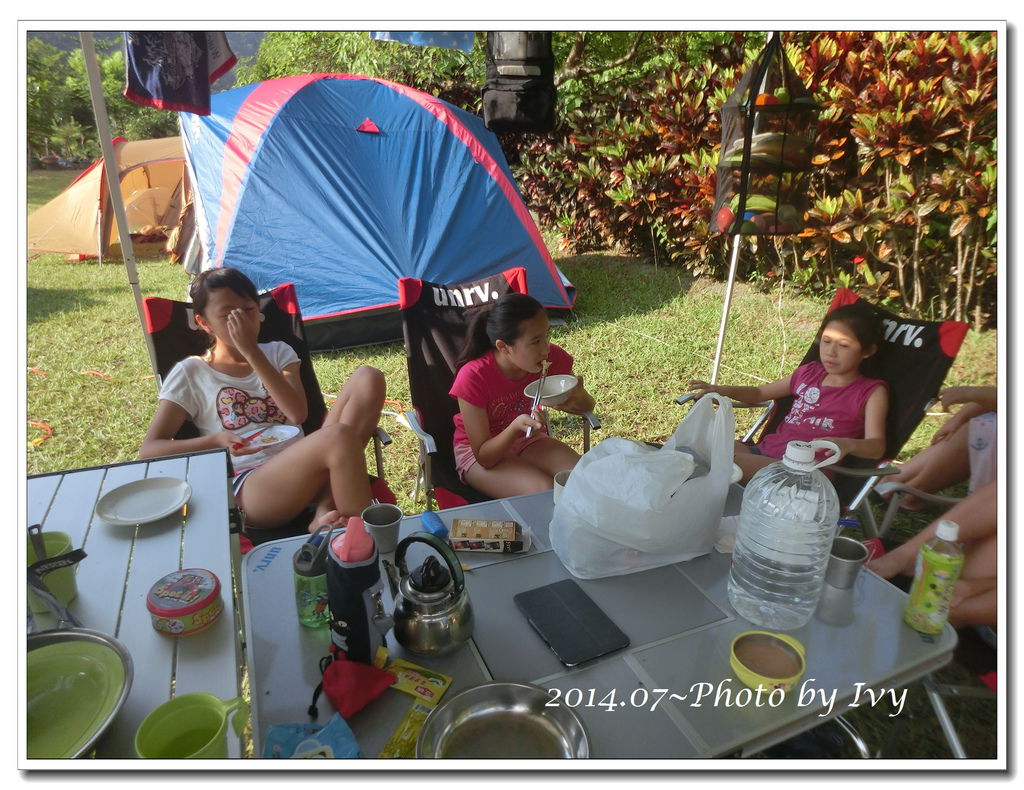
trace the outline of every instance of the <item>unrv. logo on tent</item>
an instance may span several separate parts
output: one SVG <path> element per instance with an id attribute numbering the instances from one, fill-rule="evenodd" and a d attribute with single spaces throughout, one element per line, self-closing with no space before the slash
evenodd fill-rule
<path id="1" fill-rule="evenodd" d="M 499 294 L 491 289 L 488 283 L 465 288 L 451 289 L 432 287 L 434 301 L 436 306 L 453 306 L 468 307 L 482 304 L 488 301 L 494 301 L 499 298 Z"/>

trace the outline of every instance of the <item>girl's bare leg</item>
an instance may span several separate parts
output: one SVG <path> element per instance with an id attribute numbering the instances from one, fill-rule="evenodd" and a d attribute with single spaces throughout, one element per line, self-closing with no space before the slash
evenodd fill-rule
<path id="1" fill-rule="evenodd" d="M 546 437 L 529 445 L 520 453 L 520 458 L 544 472 L 548 478 L 547 488 L 552 488 L 554 475 L 561 471 L 572 469 L 580 459 L 580 455 L 570 447 L 562 442 L 551 437 Z"/>
<path id="2" fill-rule="evenodd" d="M 322 493 L 329 490 L 333 506 L 341 518 L 360 514 L 371 502 L 369 481 L 365 466 L 364 447 L 361 439 L 350 426 L 340 423 L 328 424 L 271 458 L 248 477 L 241 492 L 239 505 L 246 511 L 247 520 L 252 527 L 272 527 L 287 522 L 315 500 L 322 506 L 326 504 Z"/>
<path id="3" fill-rule="evenodd" d="M 370 366 L 360 366 L 349 377 L 339 392 L 323 424 L 343 423 L 351 426 L 360 442 L 365 446 L 372 436 L 378 424 L 386 392 L 386 385 L 384 373 Z"/>
<path id="4" fill-rule="evenodd" d="M 922 450 L 901 467 L 900 473 L 882 479 L 886 482 L 892 481 L 903 483 L 930 493 L 935 493 L 969 478 L 970 474 L 970 463 L 968 449 L 968 424 L 964 424 L 947 438 Z M 928 504 L 909 494 L 902 497 L 901 506 L 910 510 L 922 508 Z M 882 496 L 887 500 L 891 494 Z"/>
<path id="5" fill-rule="evenodd" d="M 918 551 L 923 544 L 935 536 L 939 520 L 948 520 L 959 524 L 959 541 L 968 544 L 994 536 L 997 522 L 997 480 L 992 480 L 952 507 L 939 519 L 934 521 L 900 546 L 879 558 L 868 563 L 869 568 L 884 578 L 891 578 L 898 574 L 912 575 Z"/>
<path id="6" fill-rule="evenodd" d="M 740 469 L 742 473 L 740 484 L 745 486 L 756 472 L 768 465 L 780 459 L 753 453 L 748 446 L 737 440 L 734 445 L 734 462 Z"/>
<path id="7" fill-rule="evenodd" d="M 468 484 L 482 493 L 492 497 L 498 498 L 538 492 L 551 489 L 553 484 L 552 475 L 520 458 L 506 458 L 488 469 L 476 462 L 465 474 L 465 479 Z"/>
<path id="8" fill-rule="evenodd" d="M 346 424 L 352 428 L 357 438 L 365 448 L 378 424 L 386 392 L 385 374 L 370 366 L 360 366 L 349 376 L 332 405 L 324 421 L 324 425 L 335 424 Z M 324 486 L 318 497 L 314 515 L 309 526 L 310 531 L 315 531 L 317 527 L 326 524 L 336 524 L 344 517 L 336 508 L 330 486 Z"/>

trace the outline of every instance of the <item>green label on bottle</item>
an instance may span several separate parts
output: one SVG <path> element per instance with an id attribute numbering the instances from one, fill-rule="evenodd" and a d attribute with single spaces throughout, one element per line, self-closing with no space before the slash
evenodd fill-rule
<path id="1" fill-rule="evenodd" d="M 904 614 L 904 622 L 919 632 L 931 634 L 939 633 L 947 621 L 949 613 L 949 602 L 952 595 L 954 585 L 958 578 L 963 564 L 963 555 L 953 556 L 938 553 L 925 547 L 918 555 L 914 580 Z"/>

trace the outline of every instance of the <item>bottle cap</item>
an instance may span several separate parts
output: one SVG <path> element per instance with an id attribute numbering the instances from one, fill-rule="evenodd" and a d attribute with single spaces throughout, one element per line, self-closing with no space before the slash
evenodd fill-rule
<path id="1" fill-rule="evenodd" d="M 815 461 L 815 453 L 814 449 L 810 443 L 801 441 L 794 440 L 789 442 L 786 449 L 783 460 L 786 465 L 792 468 L 799 469 L 804 469 L 813 468 Z"/>
<path id="2" fill-rule="evenodd" d="M 943 520 L 938 523 L 936 531 L 936 537 L 943 540 L 954 542 L 958 539 L 959 525 L 951 521 Z"/>

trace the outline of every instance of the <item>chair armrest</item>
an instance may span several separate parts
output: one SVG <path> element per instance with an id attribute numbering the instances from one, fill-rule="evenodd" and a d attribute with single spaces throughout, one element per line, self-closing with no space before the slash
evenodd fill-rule
<path id="1" fill-rule="evenodd" d="M 592 429 L 599 429 L 601 426 L 600 420 L 593 413 L 588 411 L 589 412 L 584 412 L 579 415 L 589 426 Z"/>
<path id="2" fill-rule="evenodd" d="M 423 445 L 427 454 L 434 454 L 437 450 L 436 442 L 433 436 L 426 431 L 419 422 L 417 416 L 413 413 L 405 412 L 397 418 L 399 423 L 403 424 L 415 433 Z"/>
<path id="3" fill-rule="evenodd" d="M 942 495 L 923 491 L 912 486 L 904 484 L 899 484 L 891 489 L 895 499 L 898 495 L 907 494 L 912 495 L 931 504 L 952 506 L 962 501 L 962 498 Z"/>
<path id="4" fill-rule="evenodd" d="M 749 403 L 732 400 L 731 403 L 734 408 L 768 408 L 772 406 L 772 401 L 768 401 L 753 403 Z M 692 400 L 696 399 L 696 393 L 691 392 L 683 395 L 675 399 L 675 404 L 684 405 Z"/>
<path id="5" fill-rule="evenodd" d="M 393 442 L 392 438 L 382 426 L 378 425 L 374 433 L 374 441 L 378 443 L 382 446 L 388 446 Z"/>
<path id="6" fill-rule="evenodd" d="M 867 479 L 873 477 L 879 477 L 899 474 L 900 468 L 890 464 L 885 466 L 872 468 L 857 468 L 835 465 L 827 467 L 830 471 L 850 477 Z"/>

